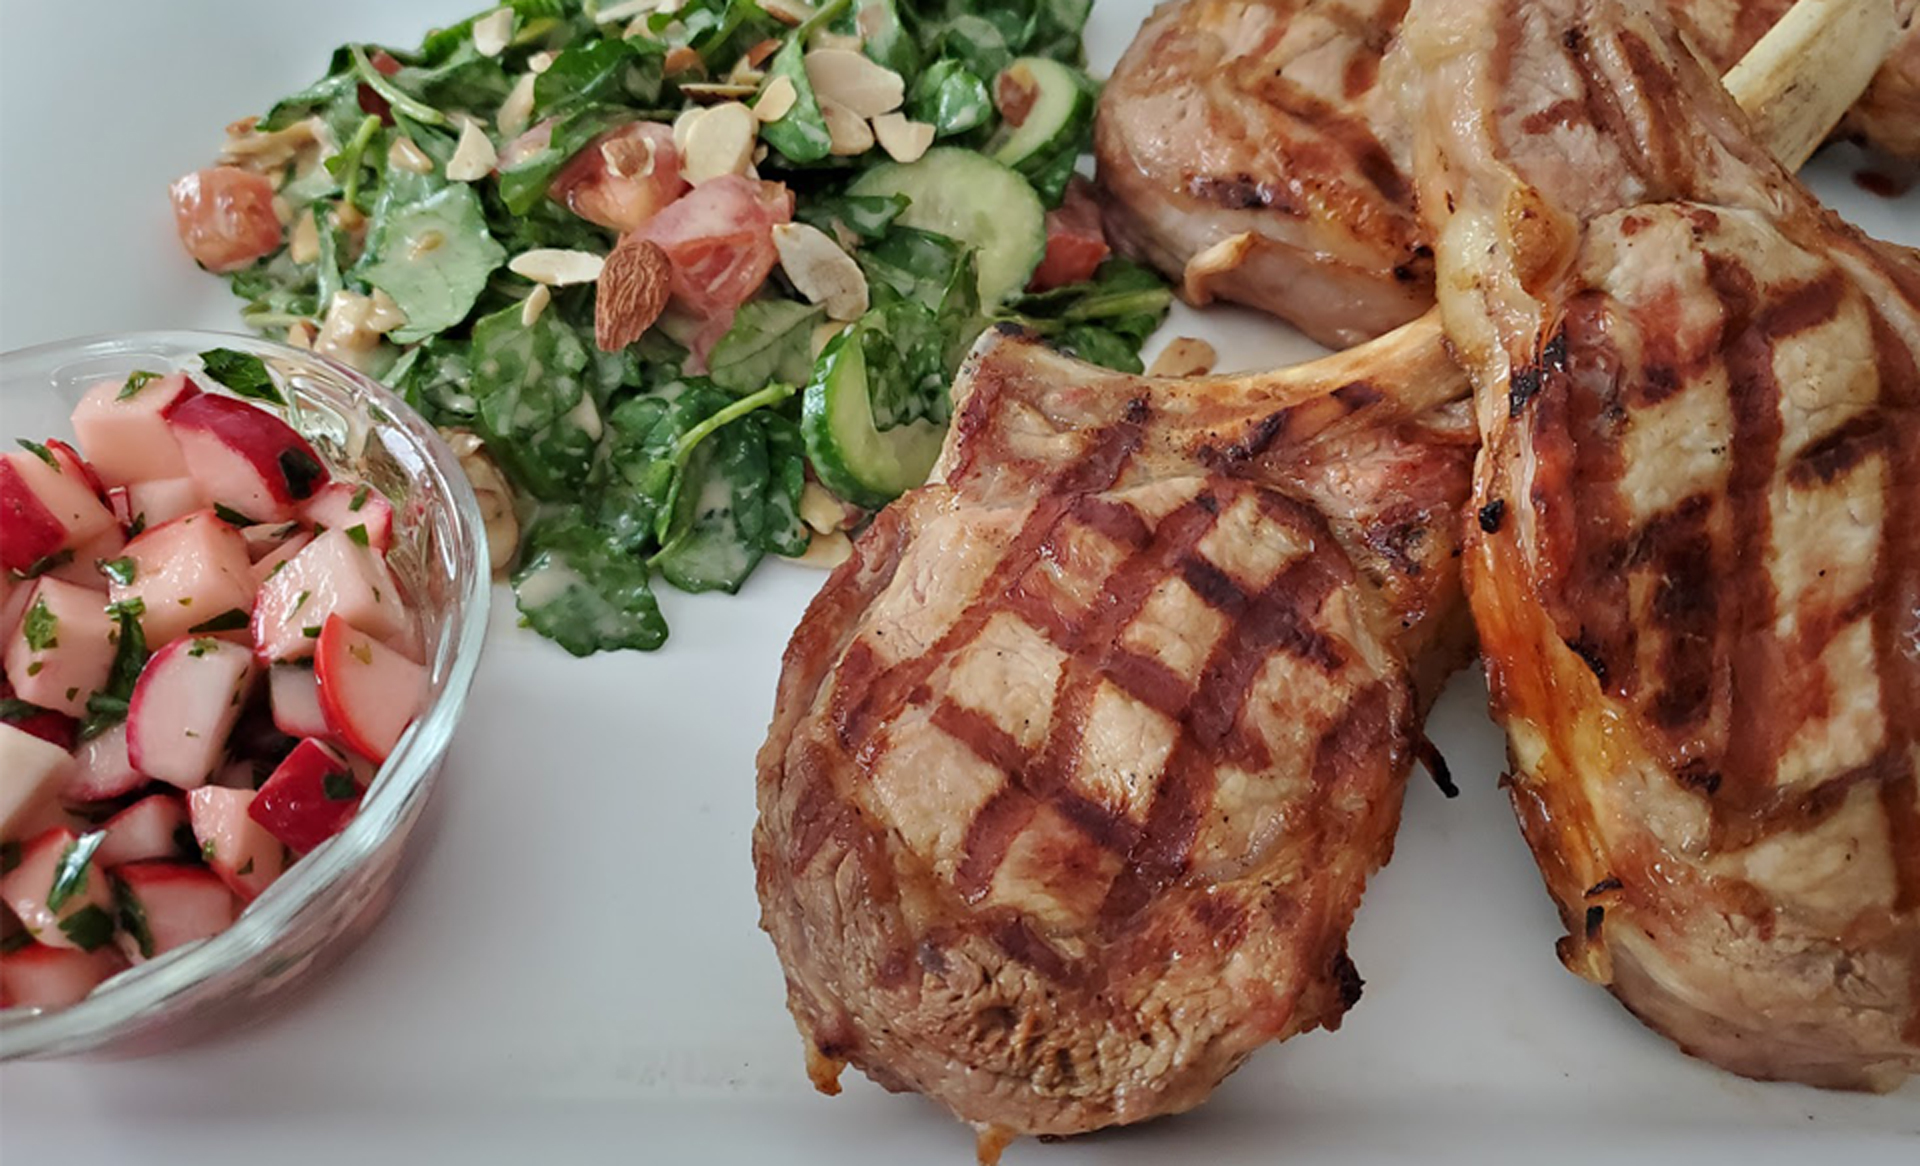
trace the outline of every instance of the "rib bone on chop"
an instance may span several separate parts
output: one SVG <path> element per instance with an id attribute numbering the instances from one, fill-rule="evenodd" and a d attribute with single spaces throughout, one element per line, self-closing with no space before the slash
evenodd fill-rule
<path id="1" fill-rule="evenodd" d="M 1015 336 L 991 333 L 960 375 L 957 419 L 933 482 L 885 510 L 810 608 L 788 650 L 773 724 L 759 758 L 758 891 L 817 1083 L 831 1093 L 846 1062 L 891 1088 L 924 1092 L 982 1130 L 983 1155 L 1005 1134 L 1070 1134 L 1192 1108 L 1259 1044 L 1337 1022 L 1360 988 L 1343 944 L 1366 877 L 1387 858 L 1424 706 L 1469 652 L 1456 558 L 1476 435 L 1464 411 L 1469 390 L 1432 314 L 1356 350 L 1277 374 L 1155 382 L 1089 368 Z M 1833 119 L 1854 94 L 1816 85 Z"/>
<path id="2" fill-rule="evenodd" d="M 1468 581 L 1499 716 L 1511 739 L 1514 805 L 1568 927 L 1562 958 L 1689 1051 L 1742 1074 L 1832 1086 L 1890 1089 L 1920 1064 L 1920 475 L 1920 253 L 1867 239 L 1826 211 L 1748 137 L 1748 126 L 1655 10 L 1628 0 L 1415 0 L 1402 40 L 1409 112 L 1423 128 L 1420 197 L 1436 218 L 1441 304 L 1450 338 L 1473 378 L 1486 447 L 1476 472 L 1475 504 L 1504 518 L 1473 538 Z"/>
<path id="3" fill-rule="evenodd" d="M 1331 348 L 1345 348 L 1412 319 L 1431 307 L 1434 298 L 1431 241 L 1416 211 L 1410 174 L 1414 138 L 1379 73 L 1408 0 L 1175 0 L 1154 12 L 1121 60 L 1102 96 L 1096 126 L 1096 151 L 1109 231 L 1121 248 L 1181 281 L 1188 300 L 1233 300 L 1276 315 Z M 1819 0 L 1800 8 L 1845 5 L 1852 26 L 1816 72 L 1792 57 L 1789 67 L 1823 86 L 1873 86 L 1847 125 L 1920 159 L 1920 24 L 1900 34 L 1913 0 Z M 1672 0 L 1696 48 L 1718 69 L 1732 68 L 1790 7 L 1790 0 Z"/>

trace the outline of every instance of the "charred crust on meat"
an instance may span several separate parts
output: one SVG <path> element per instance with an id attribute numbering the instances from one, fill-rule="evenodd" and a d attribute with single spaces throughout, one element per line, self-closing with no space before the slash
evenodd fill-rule
<path id="1" fill-rule="evenodd" d="M 1342 386 L 1331 394 L 1334 399 L 1342 404 L 1350 411 L 1358 411 L 1382 400 L 1383 395 L 1379 389 L 1367 381 L 1355 381 Z"/>
<path id="2" fill-rule="evenodd" d="M 1688 765 L 1679 770 L 1676 777 L 1680 784 L 1710 797 L 1719 791 L 1722 783 L 1722 774 L 1716 770 L 1709 769 L 1704 765 L 1696 762 Z"/>
<path id="3" fill-rule="evenodd" d="M 1603 905 L 1593 904 L 1586 909 L 1584 924 L 1585 935 L 1590 940 L 1597 938 L 1604 922 L 1606 909 Z"/>
<path id="4" fill-rule="evenodd" d="M 1480 528 L 1486 534 L 1497 534 L 1502 527 L 1507 505 L 1503 499 L 1495 499 L 1478 509 L 1478 520 Z"/>
<path id="5" fill-rule="evenodd" d="M 1571 53 L 1579 54 L 1583 52 L 1585 48 L 1586 37 L 1584 28 L 1577 25 L 1566 30 L 1562 36 L 1563 46 Z"/>
<path id="6" fill-rule="evenodd" d="M 1587 639 L 1584 633 L 1580 636 L 1564 640 L 1565 646 L 1582 660 L 1600 683 L 1604 686 L 1608 680 L 1608 668 L 1598 646 Z"/>
<path id="7" fill-rule="evenodd" d="M 1253 460 L 1267 451 L 1285 428 L 1291 411 L 1283 409 L 1267 415 L 1249 427 L 1240 439 L 1224 446 L 1203 446 L 1196 451 L 1199 458 L 1210 467 L 1229 467 Z"/>
<path id="8" fill-rule="evenodd" d="M 1365 983 L 1344 947 L 1335 956 L 1331 971 L 1338 990 L 1343 1010 L 1350 1010 L 1361 999 Z"/>
<path id="9" fill-rule="evenodd" d="M 1540 391 L 1542 379 L 1541 369 L 1537 366 L 1528 366 L 1516 370 L 1510 378 L 1509 395 L 1509 418 L 1517 419 L 1522 415 L 1526 406 Z"/>
<path id="10" fill-rule="evenodd" d="M 1151 414 L 1151 406 L 1147 397 L 1141 396 L 1129 400 L 1122 420 L 1127 424 L 1136 426 L 1145 424 Z"/>
<path id="11" fill-rule="evenodd" d="M 1584 898 L 1591 899 L 1623 888 L 1623 882 L 1618 877 L 1609 877 L 1596 883 L 1584 892 Z"/>

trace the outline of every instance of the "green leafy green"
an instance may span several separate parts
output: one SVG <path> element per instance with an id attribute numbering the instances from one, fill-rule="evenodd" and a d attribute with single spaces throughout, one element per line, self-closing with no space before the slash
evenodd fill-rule
<path id="1" fill-rule="evenodd" d="M 938 61 L 917 79 L 908 95 L 906 110 L 910 118 L 934 125 L 937 138 L 947 138 L 963 135 L 991 124 L 996 114 L 986 83 L 962 61 L 949 58 Z"/>
<path id="2" fill-rule="evenodd" d="M 648 566 L 593 525 L 577 507 L 565 507 L 539 519 L 526 536 L 525 563 L 514 576 L 517 601 L 524 623 L 577 656 L 622 649 L 653 650 L 667 639 L 667 628 L 650 587 Z"/>
<path id="3" fill-rule="evenodd" d="M 601 39 L 564 49 L 535 81 L 533 119 L 539 121 L 590 106 L 615 103 L 647 108 L 660 103 L 664 74 L 665 47 L 658 40 L 636 39 Z"/>
<path id="4" fill-rule="evenodd" d="M 768 71 L 769 80 L 783 77 L 794 87 L 795 99 L 788 111 L 779 118 L 765 124 L 761 130 L 762 140 L 795 163 L 814 163 L 828 157 L 831 151 L 831 137 L 823 114 L 804 67 L 805 44 L 793 37 L 773 58 Z"/>
<path id="5" fill-rule="evenodd" d="M 44 597 L 40 597 L 29 607 L 22 624 L 22 633 L 29 649 L 36 653 L 59 647 L 58 635 L 59 621 L 48 606 Z"/>
<path id="6" fill-rule="evenodd" d="M 498 192 L 508 211 L 516 215 L 526 214 L 543 198 L 553 179 L 569 160 L 597 136 L 632 119 L 634 114 L 616 107 L 589 106 L 564 115 L 553 125 L 546 146 L 531 152 L 502 169 L 498 178 Z"/>
<path id="7" fill-rule="evenodd" d="M 586 392 L 587 348 L 580 334 L 553 311 L 545 312 L 531 328 L 522 324 L 520 308 L 514 306 L 482 319 L 474 326 L 471 357 L 472 391 L 478 405 L 477 421 L 491 451 L 517 485 L 540 500 L 563 501 L 573 497 L 585 483 L 602 428 L 594 402 Z"/>
<path id="8" fill-rule="evenodd" d="M 506 262 L 506 250 L 490 235 L 480 198 L 466 185 L 453 183 L 416 202 L 401 202 L 390 195 L 383 196 L 369 231 L 365 258 L 355 271 L 367 283 L 386 292 L 406 316 L 406 322 L 390 334 L 392 340 L 404 344 L 426 339 L 464 322 L 486 287 L 490 276 Z"/>
<path id="9" fill-rule="evenodd" d="M 869 196 L 840 194 L 811 199 L 796 207 L 795 218 L 833 236 L 850 249 L 862 241 L 873 242 L 884 237 L 896 219 L 911 203 L 905 195 L 889 195 Z"/>
<path id="10" fill-rule="evenodd" d="M 241 397 L 284 407 L 286 402 L 261 358 L 226 348 L 215 348 L 199 354 L 206 375 Z"/>
<path id="11" fill-rule="evenodd" d="M 810 350 L 812 332 L 824 313 L 819 307 L 779 298 L 765 298 L 743 305 L 728 333 L 719 341 L 709 359 L 709 377 L 715 384 L 736 394 L 754 393 L 776 382 L 796 384 L 806 381 L 812 361 Z"/>

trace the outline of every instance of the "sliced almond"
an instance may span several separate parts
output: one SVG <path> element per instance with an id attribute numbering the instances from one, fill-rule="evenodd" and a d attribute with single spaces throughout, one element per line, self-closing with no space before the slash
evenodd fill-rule
<path id="1" fill-rule="evenodd" d="M 669 301 L 672 266 L 664 250 L 654 242 L 632 235 L 624 236 L 608 258 L 596 287 L 595 342 L 603 351 L 617 352 L 636 342 L 659 318 Z"/>
<path id="2" fill-rule="evenodd" d="M 749 48 L 736 64 L 732 72 L 736 73 L 746 70 L 758 70 L 782 48 L 782 41 L 775 38 L 767 38 Z"/>
<path id="3" fill-rule="evenodd" d="M 897 111 L 880 115 L 872 120 L 872 130 L 879 145 L 897 162 L 908 163 L 916 161 L 926 153 L 935 139 L 936 129 L 932 124 L 910 120 Z"/>
<path id="4" fill-rule="evenodd" d="M 783 269 L 797 290 L 811 302 L 823 306 L 832 319 L 849 322 L 864 314 L 869 305 L 869 290 L 866 278 L 856 262 L 825 233 L 807 223 L 779 224 L 773 228 L 773 239 Z"/>
<path id="5" fill-rule="evenodd" d="M 853 549 L 851 539 L 843 531 L 836 531 L 829 534 L 814 534 L 805 553 L 789 560 L 801 566 L 823 570 L 833 570 L 851 558 Z"/>
<path id="6" fill-rule="evenodd" d="M 535 74 L 528 73 L 520 76 L 503 101 L 496 117 L 496 127 L 505 138 L 516 138 L 526 131 L 530 124 L 535 97 Z"/>
<path id="7" fill-rule="evenodd" d="M 677 153 L 684 157 L 687 151 L 687 136 L 693 123 L 706 114 L 706 110 L 699 107 L 689 107 L 678 115 L 672 125 L 673 137 Z"/>
<path id="8" fill-rule="evenodd" d="M 366 325 L 378 334 L 385 334 L 405 324 L 407 320 L 406 314 L 384 289 L 375 289 L 370 298 L 366 319 Z"/>
<path id="9" fill-rule="evenodd" d="M 320 253 L 317 220 L 313 207 L 307 207 L 300 216 L 289 236 L 288 251 L 289 258 L 297 265 L 317 261 Z"/>
<path id="10" fill-rule="evenodd" d="M 563 286 L 593 282 L 601 275 L 605 262 L 603 257 L 589 252 L 557 249 L 533 249 L 513 257 L 508 264 L 509 270 L 535 282 L 552 286 Z"/>
<path id="11" fill-rule="evenodd" d="M 752 111 L 741 102 L 730 102 L 710 108 L 689 123 L 686 135 L 686 146 L 682 161 L 682 173 L 689 183 L 696 185 L 708 180 L 730 174 L 744 174 L 750 165 L 757 134 L 758 123 Z"/>
<path id="12" fill-rule="evenodd" d="M 476 19 L 471 28 L 473 42 L 477 51 L 484 57 L 498 57 L 511 43 L 514 30 L 515 14 L 511 8 L 500 7 Z"/>
<path id="13" fill-rule="evenodd" d="M 489 137 L 477 123 L 469 121 L 462 128 L 455 150 L 447 165 L 446 176 L 450 181 L 467 182 L 478 181 L 492 172 L 498 163 L 497 153 Z"/>
<path id="14" fill-rule="evenodd" d="M 304 351 L 308 351 L 312 349 L 315 337 L 315 332 L 311 324 L 306 321 L 302 320 L 289 324 L 286 335 L 286 343 L 291 347 Z"/>
<path id="15" fill-rule="evenodd" d="M 1201 339 L 1183 336 L 1171 340 L 1148 368 L 1148 375 L 1158 377 L 1189 377 L 1206 375 L 1213 370 L 1217 361 L 1217 354 L 1212 345 Z"/>
<path id="16" fill-rule="evenodd" d="M 530 328 L 534 326 L 551 302 L 552 296 L 550 288 L 544 284 L 536 284 L 533 291 L 523 301 L 521 311 L 521 322 L 523 327 Z"/>
<path id="17" fill-rule="evenodd" d="M 807 526 L 818 534 L 830 534 L 843 528 L 846 523 L 846 509 L 844 504 L 819 483 L 810 480 L 805 483 L 798 508 L 800 517 Z"/>
<path id="18" fill-rule="evenodd" d="M 408 137 L 400 136 L 395 139 L 389 149 L 388 160 L 390 165 L 417 174 L 431 174 L 435 168 L 434 161 Z"/>
<path id="19" fill-rule="evenodd" d="M 784 75 L 774 77 L 766 84 L 753 108 L 756 117 L 763 123 L 779 122 L 797 103 L 798 91 L 791 77 Z"/>
<path id="20" fill-rule="evenodd" d="M 683 94 L 696 100 L 705 101 L 733 100 L 752 96 L 758 92 L 758 84 L 747 82 L 723 81 L 719 82 L 692 82 L 683 84 L 679 87 Z"/>
<path id="21" fill-rule="evenodd" d="M 655 161 L 655 154 L 652 138 L 622 136 L 610 139 L 600 145 L 600 152 L 610 174 L 616 177 L 648 177 L 652 175 Z"/>
<path id="22" fill-rule="evenodd" d="M 543 51 L 533 54 L 528 60 L 528 67 L 534 75 L 542 74 L 549 70 L 557 58 L 557 53 L 550 51 Z"/>
<path id="23" fill-rule="evenodd" d="M 1191 257 L 1183 269 L 1181 297 L 1194 306 L 1203 306 L 1213 301 L 1212 285 L 1219 277 L 1237 270 L 1258 248 L 1258 237 L 1250 232 L 1242 232 L 1221 240 Z"/>
<path id="24" fill-rule="evenodd" d="M 607 5 L 600 8 L 595 17 L 596 21 L 602 24 L 618 23 L 638 17 L 648 15 L 661 6 L 661 0 L 621 0 L 621 2 Z"/>
<path id="25" fill-rule="evenodd" d="M 698 52 L 689 47 L 681 46 L 673 49 L 667 53 L 663 63 L 664 72 L 669 77 L 704 71 L 704 61 Z"/>
<path id="26" fill-rule="evenodd" d="M 491 569 L 496 573 L 504 571 L 512 562 L 517 552 L 520 530 L 513 492 L 502 473 L 487 453 L 481 439 L 470 431 L 463 429 L 441 429 L 441 434 L 455 454 L 474 491 L 486 531 Z"/>
<path id="27" fill-rule="evenodd" d="M 374 303 L 370 297 L 343 289 L 335 292 L 331 298 L 319 333 L 313 344 L 313 350 L 364 372 L 381 343 L 381 330 L 373 325 Z"/>
<path id="28" fill-rule="evenodd" d="M 804 57 L 805 69 L 810 83 L 819 97 L 839 103 L 862 117 L 875 117 L 899 108 L 904 99 L 904 81 L 901 75 L 879 64 L 857 50 L 830 48 L 810 51 Z"/>
<path id="29" fill-rule="evenodd" d="M 874 144 L 873 130 L 866 119 L 846 106 L 825 97 L 819 97 L 818 102 L 830 135 L 830 153 L 835 156 L 852 157 L 866 153 Z"/>
<path id="30" fill-rule="evenodd" d="M 809 40 L 810 47 L 815 49 L 834 50 L 843 50 L 857 53 L 863 51 L 864 39 L 857 35 L 845 35 L 822 27 L 814 31 Z"/>
<path id="31" fill-rule="evenodd" d="M 783 23 L 793 27 L 801 26 L 815 14 L 814 7 L 805 0 L 762 0 L 760 7 L 766 14 Z"/>

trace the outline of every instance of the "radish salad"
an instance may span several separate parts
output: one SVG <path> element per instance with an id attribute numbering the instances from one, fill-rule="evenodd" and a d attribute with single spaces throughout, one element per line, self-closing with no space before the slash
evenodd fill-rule
<path id="1" fill-rule="evenodd" d="M 1084 71 L 1081 34 L 1092 0 L 827 0 L 513 0 L 403 48 L 356 44 L 339 48 L 321 80 L 231 128 L 219 164 L 181 178 L 171 193 L 182 243 L 201 267 L 229 278 L 250 327 L 351 363 L 390 384 L 432 421 L 476 448 L 468 470 L 503 477 L 512 505 L 489 530 L 515 580 L 522 620 L 575 654 L 660 647 L 668 634 L 652 590 L 658 578 L 686 591 L 735 591 L 767 555 L 832 565 L 871 512 L 925 479 L 947 430 L 951 376 L 980 331 L 996 321 L 1016 321 L 1084 359 L 1138 372 L 1140 346 L 1164 317 L 1171 295 L 1159 276 L 1110 254 L 1090 192 L 1075 171 L 1089 147 L 1096 86 Z"/>
<path id="2" fill-rule="evenodd" d="M 283 395 L 260 358 L 220 348 L 204 354 L 196 371 L 143 370 L 93 386 L 73 411 L 74 444 L 54 437 L 0 455 L 0 962 L 0 1007 L 71 1005 L 119 970 L 221 932 L 290 865 L 347 826 L 373 776 L 421 710 L 429 690 L 419 627 L 387 558 L 395 533 L 395 505 L 369 484 L 336 478 L 310 444 L 275 411 Z"/>

